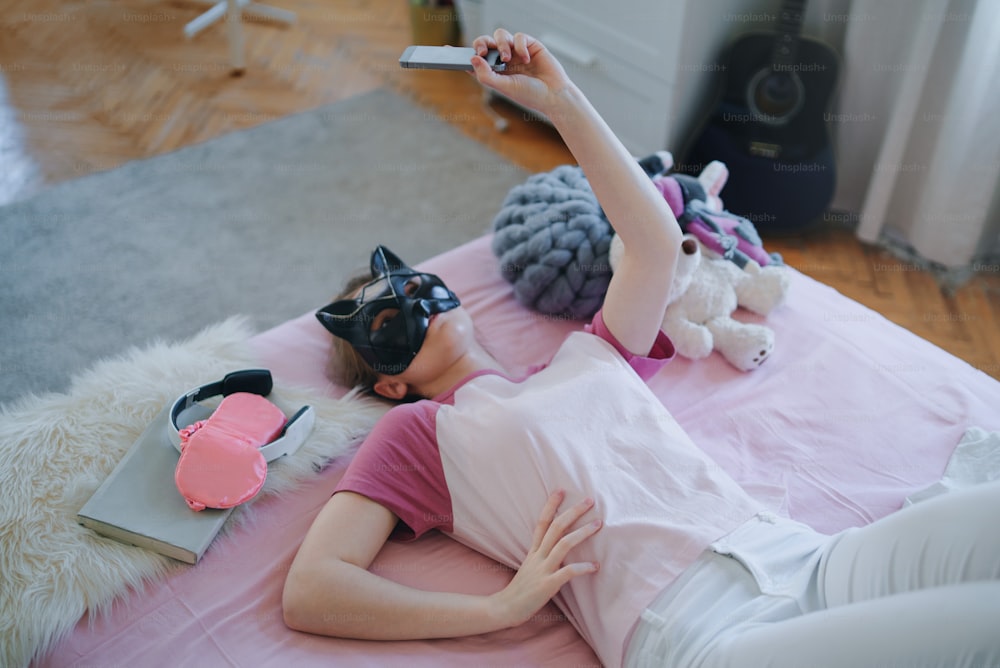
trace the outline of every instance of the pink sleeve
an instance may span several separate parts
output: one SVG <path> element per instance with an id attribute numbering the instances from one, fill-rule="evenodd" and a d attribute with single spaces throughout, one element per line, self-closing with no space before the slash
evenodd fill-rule
<path id="1" fill-rule="evenodd" d="M 384 506 L 401 520 L 392 537 L 401 540 L 413 540 L 433 529 L 451 532 L 453 528 L 452 506 L 437 446 L 435 417 L 439 404 L 428 400 L 394 407 L 380 420 L 360 447 L 334 492 L 349 491 L 363 495 Z"/>
<path id="2" fill-rule="evenodd" d="M 675 357 L 674 345 L 666 334 L 660 331 L 650 351 L 645 355 L 637 355 L 630 352 L 618 341 L 605 324 L 601 310 L 595 314 L 591 323 L 584 330 L 600 337 L 615 347 L 622 356 L 643 380 L 648 380 L 670 361 Z"/>

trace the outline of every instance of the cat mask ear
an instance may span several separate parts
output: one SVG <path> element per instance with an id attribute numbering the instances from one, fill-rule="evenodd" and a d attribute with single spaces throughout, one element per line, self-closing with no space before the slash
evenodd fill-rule
<path id="1" fill-rule="evenodd" d="M 362 310 L 362 297 L 343 299 L 329 304 L 318 311 L 315 315 L 329 332 L 357 346 L 366 344 L 368 337 L 367 330 L 371 317 Z M 380 245 L 375 248 L 370 258 L 370 269 L 373 281 L 383 278 L 392 273 L 402 270 L 412 271 L 401 259 L 385 246 Z M 370 282 L 362 291 L 372 285 Z"/>
<path id="2" fill-rule="evenodd" d="M 404 268 L 409 269 L 408 265 L 384 245 L 379 245 L 373 252 L 370 261 L 371 274 L 373 279 L 382 277 L 392 272 L 397 272 Z"/>

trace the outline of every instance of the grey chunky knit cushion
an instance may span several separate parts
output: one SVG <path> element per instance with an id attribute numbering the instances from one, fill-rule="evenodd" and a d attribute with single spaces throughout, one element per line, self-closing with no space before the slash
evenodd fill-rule
<path id="1" fill-rule="evenodd" d="M 509 192 L 493 222 L 494 237 L 491 248 L 499 260 L 501 275 L 513 285 L 516 298 L 523 304 L 542 313 L 589 320 L 601 306 L 611 278 L 608 256 L 613 230 L 580 168 L 572 165 L 565 165 L 548 172 L 533 175 Z"/>

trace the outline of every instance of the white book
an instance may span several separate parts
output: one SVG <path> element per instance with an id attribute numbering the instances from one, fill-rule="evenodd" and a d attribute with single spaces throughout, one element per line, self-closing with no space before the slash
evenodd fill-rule
<path id="1" fill-rule="evenodd" d="M 124 543 L 148 549 L 184 562 L 194 564 L 201 558 L 234 509 L 207 509 L 196 512 L 189 507 L 176 487 L 174 473 L 180 454 L 166 438 L 169 406 L 155 418 L 127 452 L 107 478 L 78 512 L 78 522 L 100 534 Z M 209 417 L 212 409 L 196 405 L 185 412 L 186 423 Z M 205 413 L 200 416 L 191 414 L 198 407 Z"/>

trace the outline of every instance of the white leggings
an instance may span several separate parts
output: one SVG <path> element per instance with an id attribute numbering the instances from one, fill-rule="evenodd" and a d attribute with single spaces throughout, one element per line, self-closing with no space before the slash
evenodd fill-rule
<path id="1" fill-rule="evenodd" d="M 678 668 L 781 668 L 886 668 L 937 667 L 1000 668 L 1000 485 L 999 481 L 951 493 L 913 505 L 862 528 L 851 529 L 832 538 L 814 566 L 803 590 L 787 596 L 764 595 L 750 572 L 735 558 L 708 552 L 645 613 L 629 646 L 626 665 Z"/>

